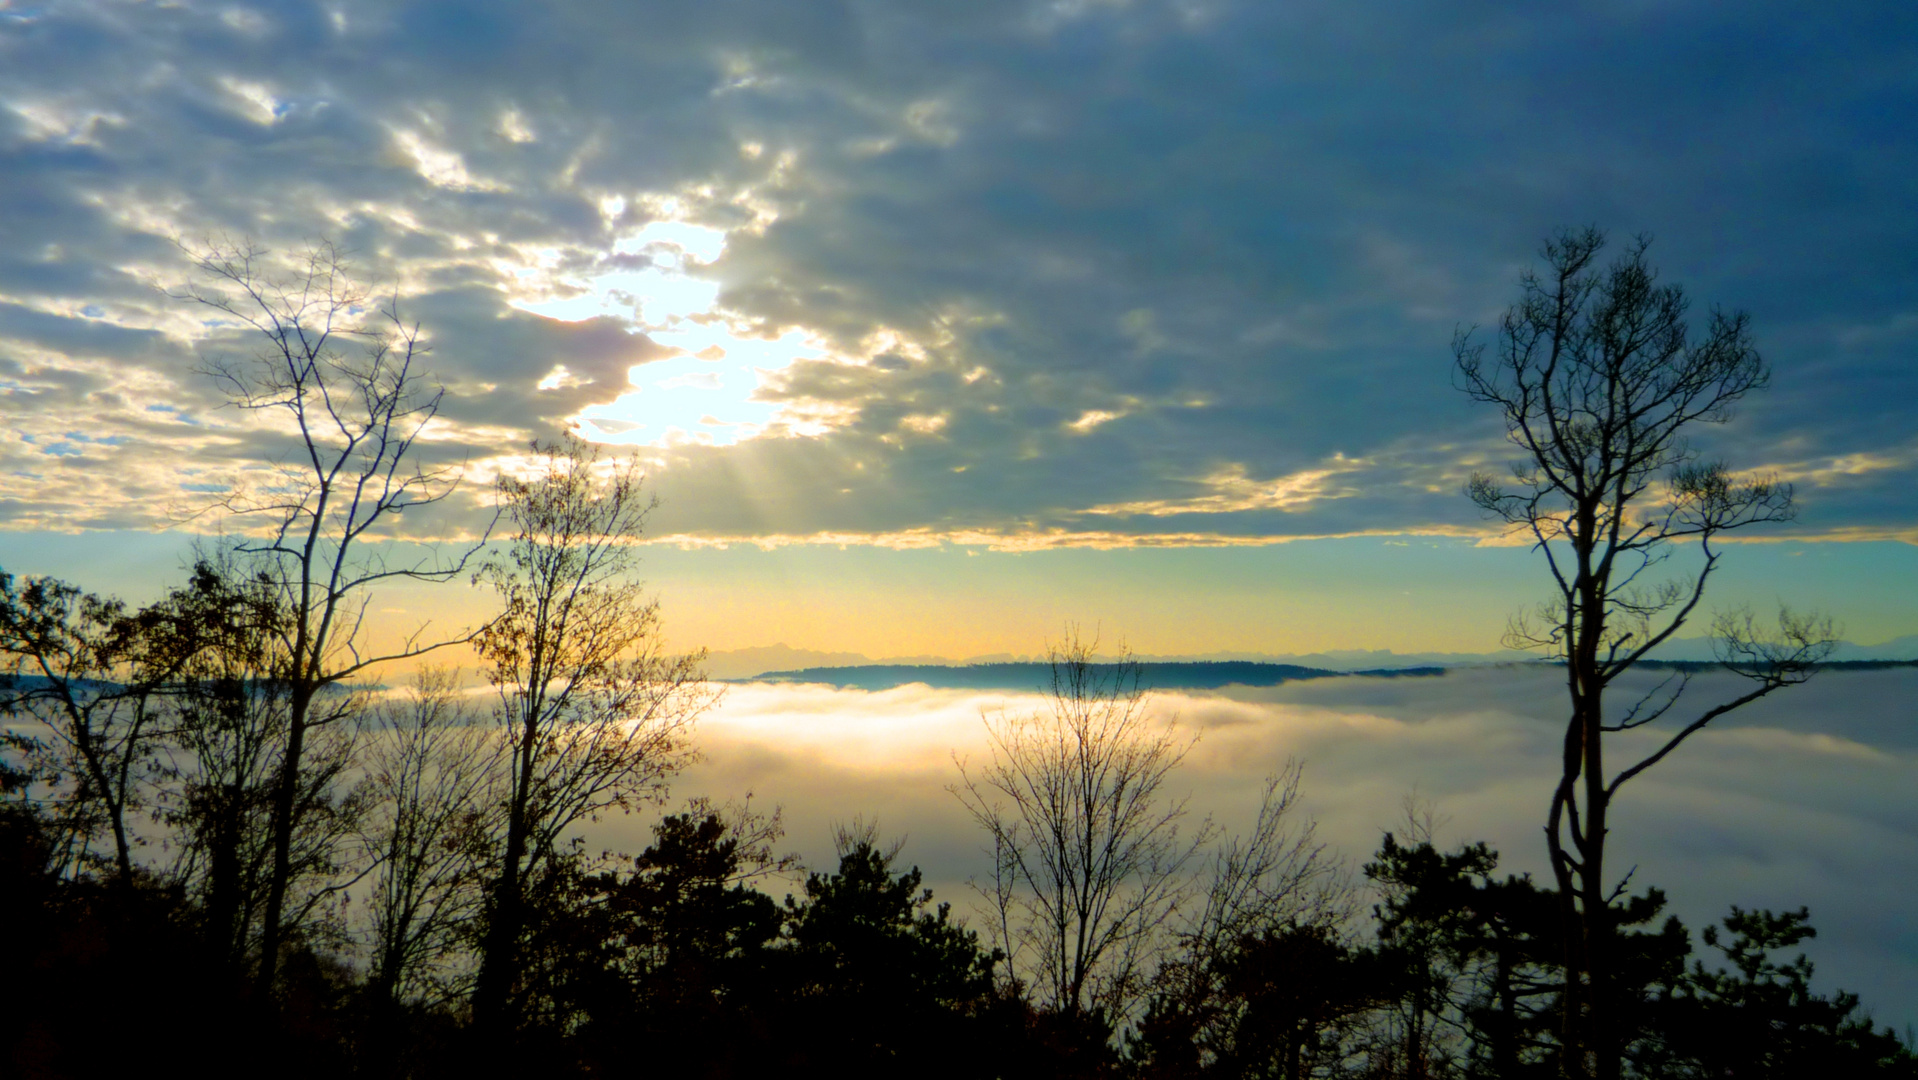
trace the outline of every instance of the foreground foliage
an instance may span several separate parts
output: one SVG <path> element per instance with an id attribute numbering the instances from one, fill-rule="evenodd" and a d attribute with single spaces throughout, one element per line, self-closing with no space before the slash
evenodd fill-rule
<path id="1" fill-rule="evenodd" d="M 257 995 L 190 893 L 148 874 L 128 878 L 62 875 L 54 822 L 23 796 L 25 776 L 10 770 L 0 818 L 0 916 L 11 931 L 14 985 L 34 991 L 0 1016 L 8 1075 L 55 1078 L 128 1075 L 176 1053 L 210 1076 L 267 1070 L 286 1076 L 438 1077 L 514 1069 L 530 1075 L 921 1075 L 939 1077 L 1544 1077 L 1558 1074 L 1556 899 L 1524 877 L 1496 875 L 1497 854 L 1481 843 L 1446 851 L 1389 837 L 1366 871 L 1381 897 L 1367 929 L 1306 922 L 1260 928 L 1200 957 L 1189 948 L 1164 954 L 1149 1005 L 1120 1041 L 1104 1016 L 1038 1007 L 1003 976 L 1003 955 L 983 945 L 870 830 L 842 832 L 836 869 L 812 873 L 781 901 L 762 888 L 794 865 L 771 854 L 777 820 L 701 803 L 656 824 L 653 844 L 636 857 L 589 858 L 576 849 L 528 889 L 526 1008 L 509 1038 L 471 1028 L 460 1002 L 404 995 L 343 955 L 308 946 L 286 955 L 277 994 Z M 1702 936 L 1726 963 L 1686 962 L 1691 937 L 1650 889 L 1617 906 L 1619 970 L 1613 1006 L 1630 1033 L 1625 1070 L 1637 1077 L 1918 1077 L 1912 1050 L 1865 1018 L 1854 995 L 1813 993 L 1809 960 L 1782 955 L 1812 935 L 1806 912 L 1733 912 Z"/>

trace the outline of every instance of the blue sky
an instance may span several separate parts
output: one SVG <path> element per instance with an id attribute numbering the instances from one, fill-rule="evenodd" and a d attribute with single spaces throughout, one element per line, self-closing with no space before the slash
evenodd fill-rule
<path id="1" fill-rule="evenodd" d="M 138 593 L 70 557 L 73 530 L 123 537 L 176 524 L 216 487 L 284 452 L 282 441 L 218 404 L 195 359 L 241 345 L 163 292 L 191 280 L 179 243 L 243 235 L 282 252 L 323 236 L 348 248 L 364 281 L 401 290 L 449 393 L 428 454 L 467 465 L 481 481 L 416 530 L 456 533 L 483 514 L 484 476 L 519 445 L 570 425 L 644 455 L 662 505 L 648 568 L 683 643 L 942 653 L 1035 651 L 1066 617 L 1099 623 L 1150 652 L 1489 649 L 1540 570 L 1518 552 L 1474 547 L 1495 535 L 1459 492 L 1468 472 L 1511 460 L 1496 420 L 1450 387 L 1452 330 L 1497 319 L 1543 237 L 1566 224 L 1654 234 L 1653 259 L 1698 302 L 1747 309 L 1774 381 L 1700 449 L 1796 482 L 1801 515 L 1768 535 L 1793 542 L 1735 550 L 1723 599 L 1824 607 L 1863 642 L 1918 632 L 1911 592 L 1918 448 L 1918 151 L 1918 15 L 1902 4 L 1437 4 L 1168 2 L 736 3 L 43 3 L 0 10 L 0 537 L 0 565 Z"/>

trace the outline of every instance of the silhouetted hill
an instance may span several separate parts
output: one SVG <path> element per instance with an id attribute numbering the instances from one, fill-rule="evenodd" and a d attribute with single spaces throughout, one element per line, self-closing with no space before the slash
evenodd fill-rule
<path id="1" fill-rule="evenodd" d="M 1149 665 L 1246 662 L 1250 664 L 1310 669 L 1339 674 L 1371 674 L 1429 668 L 1449 669 L 1548 662 L 1536 653 L 1508 650 L 1480 653 L 1458 652 L 1398 652 L 1382 649 L 1341 649 L 1303 654 L 1226 651 L 1189 654 L 1137 654 L 1134 658 Z M 795 674 L 851 668 L 955 668 L 1044 662 L 1042 655 L 991 654 L 967 656 L 900 655 L 882 656 L 795 648 L 782 644 L 711 652 L 704 667 L 711 678 L 726 681 L 781 679 Z M 1918 636 L 1908 636 L 1870 645 L 1840 641 L 1833 655 L 1834 662 L 1901 662 L 1918 658 Z M 1708 665 L 1715 660 L 1710 638 L 1698 637 L 1669 640 L 1654 655 L 1657 661 Z"/>
<path id="2" fill-rule="evenodd" d="M 1043 662 L 1009 662 L 958 665 L 884 664 L 813 668 L 763 673 L 751 681 L 824 684 L 842 688 L 882 690 L 919 682 L 937 689 L 1043 690 L 1050 685 L 1051 666 Z M 1241 661 L 1210 662 L 1146 662 L 1139 665 L 1142 684 L 1151 689 L 1215 689 L 1231 685 L 1273 686 L 1290 681 L 1359 675 L 1386 677 L 1426 677 L 1444 674 L 1444 668 L 1426 667 L 1346 672 L 1292 665 Z M 1095 664 L 1102 674 L 1110 674 L 1118 665 Z"/>
<path id="3" fill-rule="evenodd" d="M 1906 667 L 1918 667 L 1918 660 L 1864 659 L 1826 661 L 1818 666 L 1822 672 L 1876 670 Z M 1713 670 L 1723 666 L 1715 660 L 1708 661 L 1648 659 L 1639 661 L 1636 666 L 1649 669 L 1662 669 L 1695 672 Z"/>

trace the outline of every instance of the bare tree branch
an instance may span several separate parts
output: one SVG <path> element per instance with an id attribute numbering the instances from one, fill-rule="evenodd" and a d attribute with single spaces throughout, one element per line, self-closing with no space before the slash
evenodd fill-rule
<path id="1" fill-rule="evenodd" d="M 1049 709 L 1043 714 L 998 714 L 985 717 L 992 759 L 975 770 L 961 760 L 961 782 L 951 789 L 992 840 L 996 875 L 991 892 L 1000 917 L 1000 944 L 1017 979 L 1040 992 L 1046 1005 L 1071 1014 L 1098 1010 L 1112 1020 L 1125 1016 L 1146 988 L 1146 961 L 1194 892 L 1193 862 L 1214 832 L 1209 818 L 1188 834 L 1180 833 L 1187 803 L 1164 792 L 1165 781 L 1193 744 L 1171 727 L 1153 724 L 1136 662 L 1127 657 L 1111 667 L 1093 662 L 1095 645 L 1070 632 L 1053 650 Z"/>
<path id="2" fill-rule="evenodd" d="M 1734 530 L 1792 518 L 1792 487 L 1771 479 L 1735 480 L 1724 464 L 1700 459 L 1687 436 L 1696 425 L 1726 422 L 1743 397 L 1768 385 L 1769 373 L 1751 341 L 1747 316 L 1713 310 L 1701 336 L 1687 322 L 1689 302 L 1679 286 L 1661 284 L 1646 259 L 1649 237 L 1640 236 L 1604 271 L 1594 269 L 1606 236 L 1591 228 L 1562 231 L 1543 246 L 1549 273 L 1521 275 L 1519 300 L 1501 320 L 1493 353 L 1462 328 L 1452 341 L 1457 383 L 1470 397 L 1500 410 L 1510 440 L 1525 454 L 1508 487 L 1486 475 L 1472 476 L 1465 493 L 1483 512 L 1529 538 L 1545 558 L 1555 595 L 1535 613 L 1514 617 L 1505 639 L 1514 648 L 1540 648 L 1564 663 L 1570 704 L 1560 774 L 1548 807 L 1546 837 L 1566 923 L 1567 1004 L 1563 1013 L 1566 1075 L 1616 1080 L 1620 1045 L 1604 1013 L 1613 891 L 1605 867 L 1609 803 L 1622 783 L 1653 765 L 1718 716 L 1808 676 L 1829 651 L 1829 625 L 1781 614 L 1779 645 L 1760 647 L 1749 623 L 1727 635 L 1723 666 L 1760 684 L 1753 691 L 1702 711 L 1649 756 L 1608 779 L 1604 736 L 1648 727 L 1675 709 L 1688 682 L 1666 683 L 1614 718 L 1605 711 L 1608 687 L 1692 621 L 1719 563 L 1715 539 Z M 1694 572 L 1656 580 L 1675 545 L 1695 542 L 1702 561 Z"/>
<path id="3" fill-rule="evenodd" d="M 408 566 L 394 566 L 377 540 L 404 510 L 443 501 L 459 483 L 457 469 L 424 469 L 414 453 L 420 433 L 437 415 L 444 394 L 419 369 L 425 350 L 418 324 L 403 319 L 397 291 L 382 305 L 351 278 L 340 250 L 326 241 L 307 248 L 284 270 L 253 243 L 222 240 L 189 250 L 201 277 L 175 296 L 220 312 L 252 335 L 216 335 L 200 369 L 221 388 L 232 407 L 275 419 L 297 441 L 269 486 L 237 487 L 220 498 L 218 507 L 241 522 L 258 522 L 259 535 L 240 540 L 233 549 L 249 573 L 274 591 L 286 617 L 276 622 L 282 668 L 271 674 L 288 688 L 290 710 L 273 805 L 273 863 L 267 882 L 258 982 L 272 988 L 282 942 L 305 745 L 309 729 L 325 721 L 314 710 L 315 695 L 380 664 L 472 639 L 470 633 L 424 644 L 416 634 L 403 649 L 368 655 L 360 638 L 369 590 L 394 578 L 446 582 L 462 576 L 479 543 L 448 559 L 433 551 Z M 249 356 L 238 338 L 249 336 L 257 347 Z"/>

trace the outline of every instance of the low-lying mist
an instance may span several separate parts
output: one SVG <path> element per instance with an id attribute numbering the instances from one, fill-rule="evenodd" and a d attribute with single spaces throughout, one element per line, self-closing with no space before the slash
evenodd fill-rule
<path id="1" fill-rule="evenodd" d="M 1783 910 L 1808 905 L 1820 936 L 1808 945 L 1821 989 L 1852 989 L 1894 1026 L 1918 1023 L 1918 937 L 1909 890 L 1918 873 L 1918 668 L 1830 672 L 1724 718 L 1625 788 L 1615 813 L 1610 860 L 1619 873 L 1666 890 L 1675 913 L 1696 930 L 1719 919 L 1732 904 Z M 1334 678 L 1269 687 L 1156 693 L 1151 708 L 1199 738 L 1171 786 L 1189 796 L 1191 828 L 1209 813 L 1226 830 L 1249 828 L 1264 778 L 1294 756 L 1305 762 L 1304 805 L 1325 840 L 1356 868 L 1376 850 L 1382 833 L 1403 826 L 1408 795 L 1437 811 L 1441 847 L 1483 838 L 1499 849 L 1506 869 L 1545 876 L 1543 821 L 1562 731 L 1563 673 L 1549 667 L 1459 668 L 1434 679 Z M 973 902 L 965 880 L 989 867 L 980 836 L 948 787 L 959 780 L 958 761 L 987 754 L 982 713 L 1043 709 L 1040 695 L 932 689 L 915 684 L 874 692 L 801 684 L 744 683 L 733 686 L 697 731 L 703 760 L 676 780 L 673 795 L 737 799 L 750 792 L 757 808 L 783 808 L 787 844 L 813 866 L 829 866 L 833 827 L 858 817 L 877 821 L 881 835 L 906 841 L 901 859 L 920 866 L 939 895 L 963 911 Z M 647 817 L 604 819 L 588 835 L 592 846 L 638 851 L 649 841 Z M 1685 699 L 1703 708 L 1736 691 L 1736 677 L 1710 672 L 1695 677 Z M 1635 672 L 1618 693 L 1648 689 L 1671 672 Z"/>

